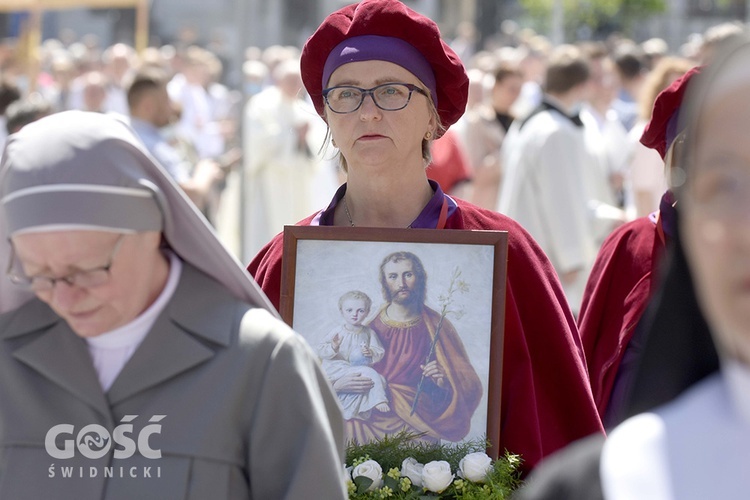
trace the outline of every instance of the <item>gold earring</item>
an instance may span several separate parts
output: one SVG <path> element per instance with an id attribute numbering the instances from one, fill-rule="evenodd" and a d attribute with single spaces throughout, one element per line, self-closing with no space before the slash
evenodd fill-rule
<path id="1" fill-rule="evenodd" d="M 337 146 L 334 139 L 332 137 L 331 139 L 331 143 L 334 148 L 337 148 Z"/>
<path id="2" fill-rule="evenodd" d="M 426 140 L 430 140 L 432 136 L 432 132 L 429 131 L 425 133 L 424 139 Z"/>

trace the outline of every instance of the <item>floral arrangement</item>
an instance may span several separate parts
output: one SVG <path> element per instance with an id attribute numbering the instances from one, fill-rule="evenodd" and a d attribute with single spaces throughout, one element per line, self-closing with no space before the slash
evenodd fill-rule
<path id="1" fill-rule="evenodd" d="M 470 500 L 506 500 L 521 484 L 520 471 L 521 457 L 508 453 L 494 461 L 484 452 L 488 444 L 484 440 L 451 445 L 421 442 L 418 434 L 403 432 L 377 441 L 361 445 L 351 443 L 347 450 L 346 480 L 350 500 L 410 499 L 417 500 L 453 499 Z"/>

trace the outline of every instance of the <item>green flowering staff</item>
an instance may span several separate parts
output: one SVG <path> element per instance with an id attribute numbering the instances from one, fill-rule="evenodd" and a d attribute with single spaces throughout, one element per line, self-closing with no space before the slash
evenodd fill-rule
<path id="1" fill-rule="evenodd" d="M 441 313 L 439 321 L 426 358 L 425 365 L 429 363 L 434 355 L 441 330 L 444 320 L 448 314 L 453 313 L 458 320 L 463 314 L 463 312 L 449 309 L 453 302 L 453 295 L 456 290 L 462 293 L 468 292 L 469 288 L 468 284 L 460 280 L 461 272 L 459 268 L 455 266 L 448 289 L 447 295 L 441 295 L 438 299 L 441 305 Z M 415 413 L 421 392 L 425 376 L 423 372 L 418 383 L 415 396 L 411 409 L 410 416 Z"/>

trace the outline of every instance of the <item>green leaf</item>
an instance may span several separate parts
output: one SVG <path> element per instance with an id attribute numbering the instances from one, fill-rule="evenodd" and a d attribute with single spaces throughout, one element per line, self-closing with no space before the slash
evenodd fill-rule
<path id="1" fill-rule="evenodd" d="M 357 493 L 360 494 L 364 493 L 374 482 L 371 478 L 364 476 L 358 476 L 352 479 L 354 483 L 357 488 Z"/>
<path id="2" fill-rule="evenodd" d="M 392 490 L 397 491 L 395 490 L 400 490 L 400 484 L 398 480 L 393 478 L 390 476 L 386 475 L 384 481 L 384 486 L 389 486 Z"/>

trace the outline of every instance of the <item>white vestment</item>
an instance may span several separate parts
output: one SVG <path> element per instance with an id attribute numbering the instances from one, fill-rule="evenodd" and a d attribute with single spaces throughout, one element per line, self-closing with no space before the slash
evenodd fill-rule
<path id="1" fill-rule="evenodd" d="M 519 222 L 541 246 L 559 275 L 579 269 L 577 278 L 573 283 L 562 284 L 572 311 L 578 310 L 589 271 L 597 251 L 593 228 L 593 217 L 589 209 L 584 177 L 593 160 L 585 147 L 582 127 L 575 126 L 570 118 L 555 110 L 545 110 L 534 115 L 526 121 L 516 120 L 511 127 L 503 143 L 501 154 L 504 174 L 497 210 Z"/>
<path id="2" fill-rule="evenodd" d="M 294 224 L 314 211 L 312 200 L 312 188 L 317 160 L 315 153 L 320 143 L 313 145 L 308 143 L 313 138 L 300 139 L 297 128 L 307 126 L 312 130 L 314 121 L 320 120 L 313 109 L 303 100 L 285 98 L 276 86 L 266 88 L 247 102 L 244 115 L 243 138 L 245 184 L 243 234 L 243 260 L 248 261 L 274 236 L 282 230 L 284 225 Z"/>
<path id="3" fill-rule="evenodd" d="M 624 220 L 625 213 L 618 205 L 617 194 L 610 179 L 618 176 L 623 178 L 627 176 L 628 161 L 631 146 L 625 129 L 614 110 L 610 109 L 604 116 L 590 106 L 584 106 L 580 114 L 584 127 L 585 143 L 594 160 L 584 178 L 589 198 L 589 207 L 594 213 L 594 227 L 597 246 L 599 246 L 615 227 Z"/>
<path id="4" fill-rule="evenodd" d="M 194 146 L 200 158 L 216 158 L 225 152 L 225 142 L 215 113 L 224 107 L 217 103 L 203 86 L 188 82 L 180 78 L 173 78 L 168 85 L 170 98 L 181 105 L 182 109 L 180 120 L 177 125 L 177 131 Z"/>

